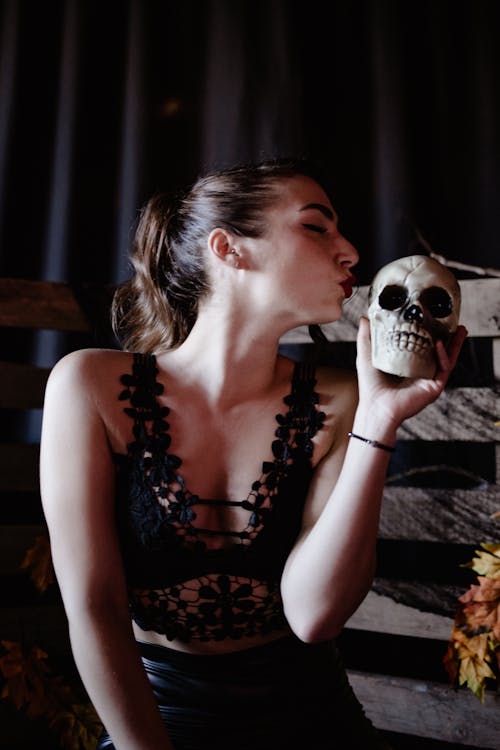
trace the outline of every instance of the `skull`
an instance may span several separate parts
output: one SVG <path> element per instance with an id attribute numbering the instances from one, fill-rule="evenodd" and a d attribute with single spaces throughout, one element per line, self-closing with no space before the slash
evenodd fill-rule
<path id="1" fill-rule="evenodd" d="M 437 360 L 435 354 L 435 343 L 439 338 L 445 342 L 458 326 L 460 307 L 460 288 L 454 274 L 433 258 L 421 255 L 415 255 L 401 258 L 386 265 L 377 272 L 370 287 L 368 298 L 368 309 L 372 346 L 372 363 L 378 370 L 404 377 L 417 378 L 434 378 L 437 367 Z"/>

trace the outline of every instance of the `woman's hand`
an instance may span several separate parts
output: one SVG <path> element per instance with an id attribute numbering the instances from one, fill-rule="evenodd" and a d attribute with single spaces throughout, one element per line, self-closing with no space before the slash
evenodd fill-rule
<path id="1" fill-rule="evenodd" d="M 451 373 L 456 364 L 462 345 L 468 333 L 464 326 L 460 324 L 446 348 L 441 340 L 436 342 L 436 352 L 438 360 L 438 368 L 434 378 L 404 378 L 384 373 L 374 368 L 371 362 L 371 345 L 368 318 L 361 317 L 357 340 L 357 364 L 359 391 L 359 403 L 368 406 L 371 414 L 385 420 L 396 429 L 406 419 L 414 415 L 438 398 L 444 389 Z"/>

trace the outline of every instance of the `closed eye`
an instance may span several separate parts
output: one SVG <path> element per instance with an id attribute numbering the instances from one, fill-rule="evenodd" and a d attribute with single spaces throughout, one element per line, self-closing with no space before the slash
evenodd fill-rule
<path id="1" fill-rule="evenodd" d="M 307 223 L 303 223 L 303 227 L 312 231 L 317 232 L 322 234 L 327 232 L 326 228 L 321 226 Z"/>

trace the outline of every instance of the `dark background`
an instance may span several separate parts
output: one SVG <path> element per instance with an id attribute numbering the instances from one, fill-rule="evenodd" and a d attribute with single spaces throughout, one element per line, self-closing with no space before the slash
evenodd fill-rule
<path id="1" fill-rule="evenodd" d="M 297 154 L 319 158 L 334 177 L 341 227 L 362 253 L 357 275 L 364 284 L 383 263 L 414 251 L 415 227 L 435 251 L 456 262 L 499 268 L 497 242 L 500 226 L 499 124 L 500 4 L 497 0 L 343 0 L 296 2 L 292 0 L 52 0 L 3 0 L 0 15 L 0 276 L 113 283 L 128 275 L 126 255 L 138 209 L 154 190 L 180 187 L 206 169 L 255 157 Z"/>
<path id="2" fill-rule="evenodd" d="M 253 158 L 296 155 L 318 158 L 331 173 L 336 186 L 335 201 L 343 230 L 362 254 L 357 273 L 361 284 L 369 283 L 375 271 L 388 261 L 429 247 L 457 265 L 459 275 L 499 275 L 500 175 L 499 164 L 500 0 L 302 0 L 43 0 L 0 0 L 0 276 L 70 281 L 90 318 L 101 309 L 87 289 L 116 283 L 128 274 L 127 253 L 139 208 L 155 190 L 179 188 L 207 169 Z M 443 642 L 350 630 L 342 634 L 341 643 L 348 668 L 443 681 Z M 461 546 L 382 541 L 378 575 L 435 580 L 441 570 L 444 580 L 465 588 L 469 581 L 460 565 L 471 557 Z M 19 358 L 50 366 L 61 352 L 61 342 L 47 331 L 34 338 L 2 330 L 1 350 L 20 348 Z M 470 344 L 462 370 L 465 387 L 493 387 L 491 341 L 477 338 Z M 494 482 L 495 446 L 480 441 L 450 447 L 457 461 Z M 452 744 L 403 735 L 390 737 L 398 750 L 452 748 Z M 19 514 L 5 523 L 33 522 L 24 504 L 4 504 L 4 514 Z M 38 439 L 40 413 L 19 427 L 25 440 Z M 3 413 L 3 431 L 12 435 L 14 428 Z M 408 462 L 403 443 L 396 458 Z M 39 737 L 33 747 L 46 747 Z"/>

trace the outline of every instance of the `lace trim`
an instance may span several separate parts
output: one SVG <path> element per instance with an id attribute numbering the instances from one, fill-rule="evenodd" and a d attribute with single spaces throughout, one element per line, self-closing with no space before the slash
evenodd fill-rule
<path id="1" fill-rule="evenodd" d="M 206 544 L 199 536 L 232 536 L 242 545 L 249 545 L 262 529 L 270 512 L 281 481 L 287 476 L 297 456 L 311 458 L 313 451 L 312 438 L 323 425 L 325 414 L 315 408 L 320 398 L 314 390 L 315 381 L 313 368 L 297 364 L 293 377 L 291 393 L 284 398 L 284 403 L 289 407 L 287 413 L 275 415 L 278 426 L 271 446 L 273 461 L 263 461 L 261 477 L 253 483 L 246 499 L 242 501 L 204 500 L 190 492 L 178 470 L 182 464 L 181 458 L 168 451 L 171 441 L 167 419 L 169 408 L 159 405 L 157 398 L 165 389 L 156 379 L 158 372 L 154 356 L 135 354 L 131 374 L 123 374 L 121 381 L 125 388 L 119 395 L 119 400 L 128 400 L 131 405 L 123 410 L 133 419 L 133 441 L 128 444 L 128 454 L 133 460 L 135 479 L 133 486 L 137 488 L 131 509 L 134 522 L 140 531 L 141 541 L 152 549 L 173 534 L 190 546 L 206 549 Z M 196 518 L 195 505 L 206 503 L 242 507 L 249 512 L 247 524 L 241 531 L 213 530 L 196 527 L 193 523 Z M 145 496 L 141 490 L 146 482 L 151 492 L 147 493 L 152 500 L 145 509 Z"/>
<path id="2" fill-rule="evenodd" d="M 151 630 L 164 635 L 171 640 L 175 638 L 185 641 L 193 639 L 204 641 L 242 638 L 270 632 L 284 627 L 286 623 L 283 612 L 279 584 L 234 576 L 213 574 L 204 576 L 184 583 L 180 586 L 163 590 L 135 589 L 130 592 L 133 617 L 136 623 L 144 630 Z"/>

